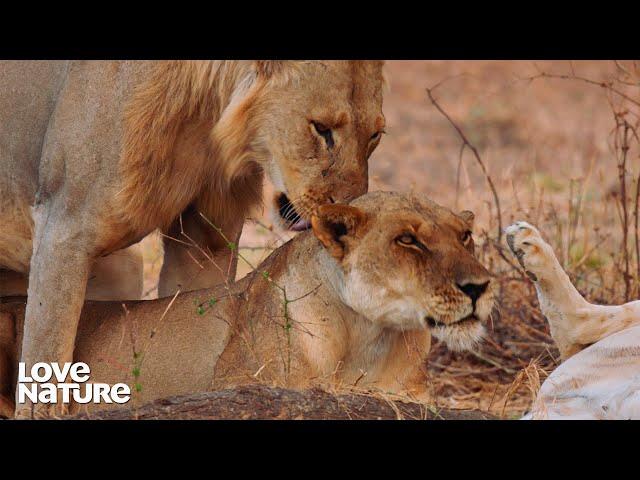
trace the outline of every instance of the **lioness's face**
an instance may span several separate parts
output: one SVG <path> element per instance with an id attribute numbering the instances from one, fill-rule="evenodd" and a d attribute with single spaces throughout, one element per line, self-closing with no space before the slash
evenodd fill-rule
<path id="1" fill-rule="evenodd" d="M 311 61 L 307 62 L 288 62 L 283 68 L 292 70 L 289 74 L 285 71 L 281 75 L 289 75 L 290 80 L 276 84 L 262 100 L 269 113 L 259 128 L 262 144 L 267 151 L 268 165 L 264 166 L 276 190 L 271 206 L 279 225 L 295 230 L 308 229 L 311 214 L 319 205 L 337 202 L 346 202 L 365 193 L 368 187 L 368 158 L 380 141 L 385 125 L 382 109 L 382 62 L 364 61 Z"/>
<path id="2" fill-rule="evenodd" d="M 349 205 L 329 205 L 320 208 L 317 216 L 313 217 L 314 233 L 337 260 L 343 273 L 340 292 L 346 304 L 372 321 L 381 325 L 401 329 L 430 329 L 435 336 L 445 341 L 450 348 L 457 350 L 471 348 L 480 340 L 494 304 L 494 284 L 488 272 L 474 257 L 474 244 L 471 232 L 473 216 L 469 211 L 458 215 L 428 200 L 383 192 L 375 192 L 359 198 Z"/>

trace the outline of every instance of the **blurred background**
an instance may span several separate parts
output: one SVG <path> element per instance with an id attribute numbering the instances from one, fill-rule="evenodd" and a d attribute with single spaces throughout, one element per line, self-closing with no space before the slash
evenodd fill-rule
<path id="1" fill-rule="evenodd" d="M 501 257 L 498 229 L 518 220 L 526 220 L 539 227 L 579 290 L 592 302 L 613 304 L 639 297 L 638 185 L 640 170 L 638 132 L 640 120 L 640 61 L 390 61 L 385 64 L 390 87 L 383 100 L 388 132 L 370 159 L 370 190 L 417 191 L 452 209 L 476 212 L 475 239 L 479 258 L 501 280 L 500 307 L 481 349 L 477 353 L 454 354 L 436 342 L 427 367 L 436 404 L 451 408 L 476 408 L 509 418 L 524 413 L 545 377 L 559 360 L 545 320 L 539 312 L 534 289 L 519 271 Z M 273 230 L 265 208 L 248 221 L 241 240 L 242 253 L 256 265 L 291 235 Z M 153 299 L 162 257 L 157 235 L 143 240 L 147 297 Z M 240 260 L 237 275 L 244 276 L 251 268 Z M 430 101 L 427 88 L 438 105 Z"/>

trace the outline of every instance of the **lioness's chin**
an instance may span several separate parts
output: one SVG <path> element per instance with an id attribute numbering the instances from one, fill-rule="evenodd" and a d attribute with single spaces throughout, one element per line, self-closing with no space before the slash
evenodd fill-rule
<path id="1" fill-rule="evenodd" d="M 474 350 L 482 339 L 485 334 L 485 329 L 483 324 L 477 319 L 469 319 L 448 325 L 438 324 L 430 327 L 432 335 L 444 342 L 450 350 L 458 352 L 468 350 Z"/>

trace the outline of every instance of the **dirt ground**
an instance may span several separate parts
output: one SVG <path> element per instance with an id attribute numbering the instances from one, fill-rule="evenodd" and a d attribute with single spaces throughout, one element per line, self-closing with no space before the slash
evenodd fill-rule
<path id="1" fill-rule="evenodd" d="M 432 386 L 439 408 L 474 408 L 507 418 L 517 417 L 527 409 L 540 384 L 557 363 L 558 355 L 530 284 L 497 254 L 498 212 L 484 173 L 468 148 L 460 155 L 462 142 L 455 128 L 430 102 L 426 89 L 431 87 L 434 98 L 476 148 L 498 193 L 503 228 L 515 220 L 527 220 L 541 228 L 579 289 L 593 302 L 616 303 L 638 296 L 638 260 L 635 253 L 634 205 L 639 168 L 637 140 L 629 133 L 627 157 L 622 156 L 620 122 L 624 119 L 637 128 L 640 108 L 640 63 L 634 62 L 592 61 L 588 62 L 476 61 L 389 61 L 386 68 L 391 87 L 385 97 L 386 134 L 370 161 L 371 190 L 418 191 L 449 207 L 472 210 L 477 214 L 475 237 L 479 257 L 501 281 L 500 310 L 489 329 L 487 339 L 477 353 L 453 354 L 436 342 L 428 362 Z M 270 223 L 264 212 L 246 225 L 241 242 L 242 252 L 256 264 L 283 240 L 268 230 Z M 153 297 L 161 260 L 156 237 L 144 241 L 146 280 L 149 297 Z M 625 217 L 628 225 L 627 245 L 623 245 Z M 240 263 L 238 276 L 245 275 L 249 267 Z M 624 169 L 617 167 L 625 159 Z"/>
<path id="2" fill-rule="evenodd" d="M 137 408 L 108 410 L 101 412 L 79 414 L 75 416 L 62 418 L 80 419 L 137 420 L 266 420 L 280 419 L 289 420 L 478 420 L 495 419 L 491 415 L 484 412 L 449 409 L 425 408 L 425 404 L 402 401 L 392 398 L 361 394 L 332 393 L 319 389 L 291 390 L 260 385 L 248 385 L 235 388 L 160 399 Z"/>

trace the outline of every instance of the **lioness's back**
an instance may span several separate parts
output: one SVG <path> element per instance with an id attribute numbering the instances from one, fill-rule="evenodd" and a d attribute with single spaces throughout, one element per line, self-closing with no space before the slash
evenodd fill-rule
<path id="1" fill-rule="evenodd" d="M 134 302 L 86 302 L 80 319 L 73 361 L 87 363 L 91 369 L 91 381 L 110 384 L 125 383 L 134 387 L 137 383 L 142 390 L 135 393 L 135 400 L 143 403 L 163 397 L 209 390 L 213 385 L 214 369 L 220 355 L 227 344 L 232 329 L 224 318 L 213 315 L 198 315 L 195 301 L 202 298 L 203 292 L 193 292 L 179 296 L 172 302 L 172 298 Z M 25 308 L 24 300 L 0 304 L 0 415 L 2 415 L 2 397 L 9 399 L 13 398 L 20 344 L 22 343 Z M 117 407 L 117 404 L 90 404 L 88 409 L 107 409 Z M 87 408 L 73 403 L 70 407 L 72 412 Z M 215 289 L 205 291 L 214 295 Z"/>

